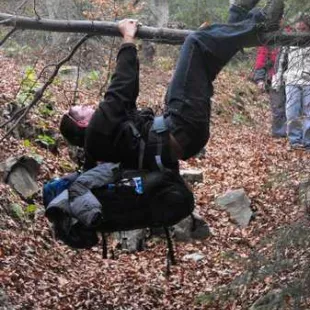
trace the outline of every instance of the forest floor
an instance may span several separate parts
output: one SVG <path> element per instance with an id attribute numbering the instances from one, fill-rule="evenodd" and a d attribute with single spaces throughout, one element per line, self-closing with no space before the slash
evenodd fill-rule
<path id="1" fill-rule="evenodd" d="M 172 267 L 172 273 L 169 278 L 165 277 L 166 261 L 166 240 L 152 239 L 148 241 L 146 250 L 134 254 L 119 253 L 117 259 L 102 259 L 100 246 L 87 250 L 73 250 L 53 239 L 50 226 L 45 217 L 39 194 L 32 202 L 23 201 L 8 185 L 0 184 L 0 269 L 1 287 L 14 309 L 119 309 L 248 309 L 255 300 L 269 292 L 283 288 L 300 276 L 300 270 L 296 266 L 280 269 L 273 273 L 260 276 L 261 266 L 275 261 L 272 255 L 272 239 L 285 227 L 309 227 L 305 207 L 301 204 L 299 195 L 300 183 L 309 176 L 309 166 L 310 153 L 302 150 L 290 150 L 287 139 L 273 139 L 270 134 L 270 113 L 267 96 L 259 92 L 249 80 L 249 70 L 229 67 L 217 79 L 214 96 L 210 139 L 204 157 L 191 159 L 181 163 L 182 168 L 197 168 L 203 170 L 204 181 L 193 186 L 197 210 L 209 225 L 212 235 L 205 240 L 188 243 L 175 242 L 178 265 Z M 0 150 L 0 161 L 16 155 L 33 153 L 41 155 L 43 159 L 38 180 L 39 184 L 55 176 L 63 174 L 74 167 L 69 158 L 65 142 L 60 139 L 57 152 L 51 152 L 39 146 L 34 138 L 20 139 L 12 137 L 2 142 Z M 69 107 L 74 87 L 70 82 L 60 82 L 53 85 L 45 102 L 53 103 L 53 113 L 48 117 L 42 111 L 43 103 L 29 115 L 28 121 L 34 126 L 39 126 L 56 131 L 60 117 Z M 244 188 L 251 201 L 251 206 L 255 213 L 255 217 L 247 228 L 242 229 L 229 220 L 229 215 L 216 206 L 214 199 L 228 190 Z M 159 110 L 172 72 L 155 67 L 141 66 L 141 94 L 139 98 L 139 105 L 149 105 Z M 0 52 L 0 111 L 19 93 L 23 69 L 22 64 Z M 79 94 L 78 100 L 85 104 L 96 104 L 98 97 L 93 84 L 91 89 L 83 88 Z M 26 212 L 20 217 L 12 216 L 10 209 L 14 203 L 26 210 L 29 204 L 36 204 L 36 211 L 32 214 Z M 290 260 L 300 261 L 302 254 L 295 250 L 287 250 L 283 255 Z M 286 293 L 282 309 L 293 309 L 294 295 Z M 200 253 L 205 257 L 197 262 L 184 259 L 185 254 Z M 248 273 L 250 267 L 252 278 L 233 287 L 233 281 Z M 310 305 L 304 300 L 299 309 L 309 309 Z M 258 257 L 263 257 L 261 265 Z M 38 68 L 44 64 L 37 63 Z"/>

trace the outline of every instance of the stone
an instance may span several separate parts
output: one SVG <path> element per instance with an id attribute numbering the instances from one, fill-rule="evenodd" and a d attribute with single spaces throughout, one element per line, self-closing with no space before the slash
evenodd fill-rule
<path id="1" fill-rule="evenodd" d="M 26 199 L 31 197 L 40 190 L 37 184 L 33 178 L 32 178 L 27 169 L 21 166 L 13 167 L 13 171 L 9 174 L 8 180 L 8 184 L 18 192 L 22 197 Z"/>
<path id="2" fill-rule="evenodd" d="M 210 236 L 210 232 L 209 227 L 205 221 L 203 219 L 198 213 L 193 213 L 192 216 L 189 216 L 184 219 L 175 225 L 173 227 L 173 234 L 174 238 L 178 241 L 182 241 L 187 242 L 193 240 L 201 240 L 206 238 Z"/>
<path id="3" fill-rule="evenodd" d="M 183 260 L 192 260 L 196 262 L 197 262 L 205 258 L 205 256 L 199 253 L 191 253 L 193 254 L 188 254 L 183 257 Z"/>
<path id="4" fill-rule="evenodd" d="M 251 219 L 253 215 L 253 212 L 250 207 L 251 201 L 247 196 L 244 189 L 238 189 L 236 190 L 228 190 L 225 194 L 221 196 L 216 199 L 216 204 L 223 210 L 227 211 L 230 215 L 231 219 L 243 228 L 248 226 Z"/>
<path id="5" fill-rule="evenodd" d="M 118 243 L 117 246 L 118 249 L 131 253 L 144 250 L 146 241 L 147 230 L 145 229 L 137 229 L 135 230 L 127 231 L 123 231 L 117 232 L 113 234 Z"/>
<path id="6" fill-rule="evenodd" d="M 190 169 L 182 170 L 181 168 L 180 173 L 180 174 L 184 179 L 186 181 L 193 184 L 196 183 L 202 183 L 203 181 L 203 171 L 201 170 L 194 169 Z"/>
<path id="7" fill-rule="evenodd" d="M 7 178 L 13 166 L 17 163 L 18 159 L 19 158 L 11 157 L 6 160 L 0 163 L 0 178 L 1 182 L 5 183 L 7 180 Z"/>
<path id="8" fill-rule="evenodd" d="M 62 79 L 69 80 L 76 80 L 77 76 L 80 75 L 81 75 L 81 70 L 80 72 L 78 66 L 62 66 L 59 71 L 59 75 Z"/>
<path id="9" fill-rule="evenodd" d="M 25 156 L 15 157 L 17 158 L 12 157 L 1 163 L 0 164 L 0 178 L 3 182 L 7 183 L 15 190 L 24 198 L 26 199 L 31 197 L 39 191 L 39 188 L 36 182 L 37 176 L 40 168 L 40 164 L 36 158 Z"/>

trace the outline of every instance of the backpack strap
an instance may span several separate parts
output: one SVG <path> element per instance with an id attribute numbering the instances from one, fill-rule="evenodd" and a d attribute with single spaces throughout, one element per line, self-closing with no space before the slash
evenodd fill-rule
<path id="1" fill-rule="evenodd" d="M 145 142 L 141 136 L 140 132 L 138 131 L 136 127 L 132 121 L 129 121 L 128 123 L 132 130 L 134 136 L 138 139 L 139 139 L 139 152 L 138 165 L 139 169 L 142 169 L 143 167 L 143 163 L 145 150 L 145 146 L 146 146 Z"/>
<path id="2" fill-rule="evenodd" d="M 170 266 L 172 265 L 176 265 L 176 260 L 174 254 L 173 245 L 169 228 L 168 227 L 164 227 L 164 229 L 166 237 L 168 249 L 167 256 L 166 276 L 169 277 L 171 273 Z"/>
<path id="3" fill-rule="evenodd" d="M 163 171 L 165 168 L 162 162 L 163 139 L 163 134 L 168 131 L 168 128 L 164 120 L 163 114 L 154 118 L 153 124 L 151 128 L 151 131 L 155 131 L 158 135 L 157 136 L 157 148 L 155 157 L 155 161 L 159 169 L 159 170 Z"/>
<path id="4" fill-rule="evenodd" d="M 127 125 L 130 127 L 135 138 L 137 138 L 139 141 L 139 151 L 138 164 L 138 168 L 141 169 L 143 168 L 143 163 L 145 150 L 145 146 L 146 146 L 145 142 L 141 136 L 140 132 L 138 130 L 134 124 L 133 121 L 129 120 L 128 121 L 122 124 L 120 129 L 114 141 L 114 145 L 116 145 L 119 141 L 124 129 L 125 129 Z"/>

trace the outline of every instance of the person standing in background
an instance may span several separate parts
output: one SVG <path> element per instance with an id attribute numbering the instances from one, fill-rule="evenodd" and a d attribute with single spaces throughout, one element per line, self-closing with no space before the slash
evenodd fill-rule
<path id="1" fill-rule="evenodd" d="M 271 131 L 271 135 L 276 138 L 282 138 L 286 137 L 287 126 L 286 111 L 285 105 L 286 101 L 285 88 L 282 77 L 279 78 L 279 75 L 276 73 L 280 70 L 279 57 L 283 51 L 283 49 L 278 47 L 274 48 L 269 46 L 261 46 L 257 48 L 257 54 L 255 64 L 253 80 L 257 85 L 261 91 L 265 91 L 269 94 L 271 110 L 272 114 Z M 284 63 L 280 64 L 284 66 Z"/>
<path id="2" fill-rule="evenodd" d="M 303 148 L 310 149 L 310 47 L 290 46 L 284 48 L 284 52 L 281 55 L 279 63 L 279 69 L 278 76 L 283 78 L 285 83 L 286 99 L 287 134 L 289 142 L 292 148 L 295 149 Z M 301 33 L 307 32 L 310 33 L 310 15 L 302 14 L 295 23 L 294 30 Z"/>

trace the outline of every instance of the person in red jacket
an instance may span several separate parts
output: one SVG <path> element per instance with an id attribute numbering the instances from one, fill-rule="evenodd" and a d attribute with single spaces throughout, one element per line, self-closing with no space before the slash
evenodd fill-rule
<path id="1" fill-rule="evenodd" d="M 257 53 L 256 58 L 253 78 L 255 82 L 260 89 L 269 93 L 272 116 L 272 121 L 271 128 L 272 136 L 277 138 L 286 137 L 287 131 L 287 124 L 286 113 L 285 102 L 286 104 L 285 86 L 283 80 L 278 80 L 276 73 L 279 69 L 279 60 L 280 54 L 284 52 L 283 48 L 266 46 L 261 46 L 257 48 Z M 290 30 L 287 26 L 285 31 L 290 32 Z"/>
<path id="2" fill-rule="evenodd" d="M 255 66 L 254 79 L 258 86 L 261 90 L 269 90 L 271 86 L 272 78 L 275 72 L 274 64 L 275 64 L 278 53 L 278 48 L 274 48 L 266 46 L 261 46 L 257 48 L 257 52 Z"/>

